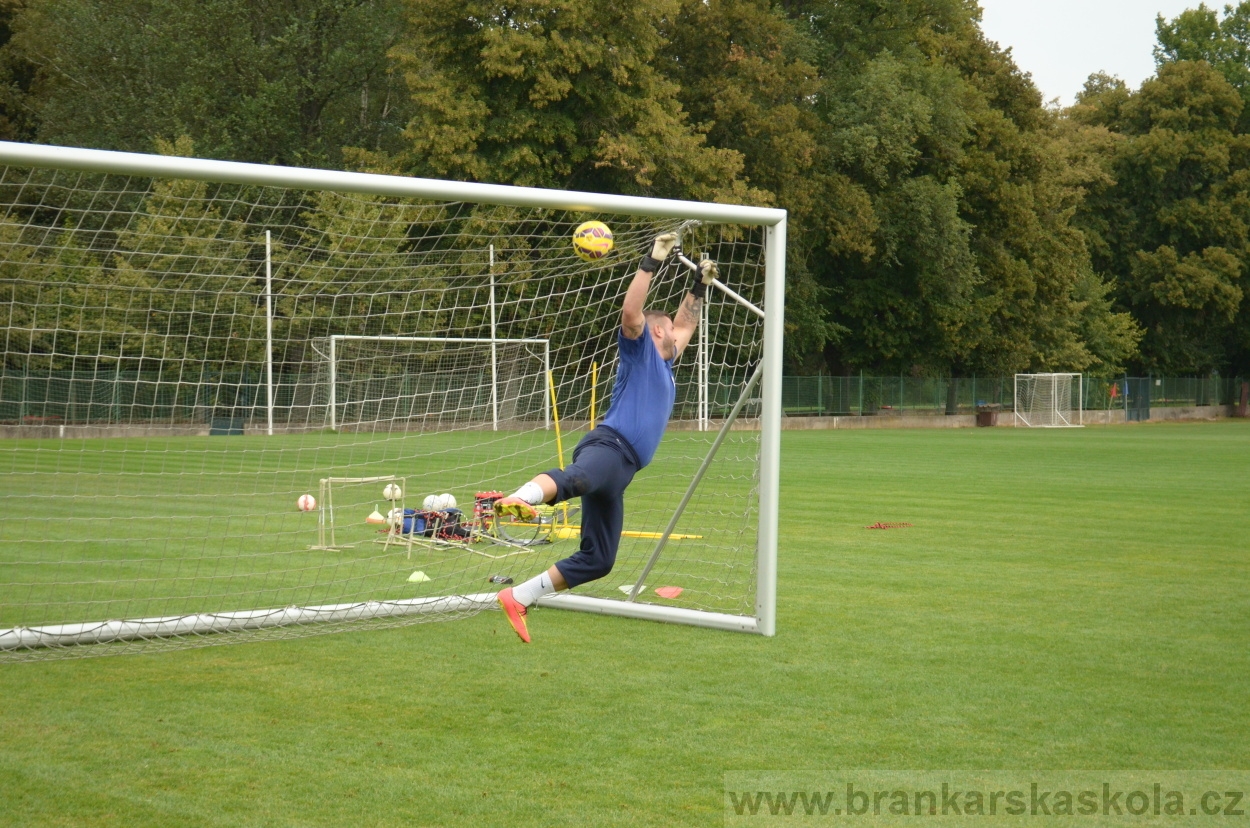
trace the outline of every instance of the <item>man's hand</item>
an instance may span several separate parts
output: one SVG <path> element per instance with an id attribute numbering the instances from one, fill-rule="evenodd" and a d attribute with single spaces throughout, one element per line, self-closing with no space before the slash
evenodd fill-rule
<path id="1" fill-rule="evenodd" d="M 650 255 L 644 255 L 642 261 L 639 266 L 639 270 L 648 273 L 655 273 L 676 245 L 678 236 L 674 233 L 666 233 L 655 238 Z"/>
<path id="2" fill-rule="evenodd" d="M 702 300 L 705 296 L 708 288 L 719 276 L 719 270 L 714 260 L 704 257 L 694 275 L 694 280 L 689 292 L 698 300 Z"/>
<path id="3" fill-rule="evenodd" d="M 663 262 L 668 256 L 672 250 L 676 245 L 678 236 L 674 233 L 667 233 L 657 237 L 654 241 L 652 251 L 650 256 L 658 262 Z"/>
<path id="4" fill-rule="evenodd" d="M 704 258 L 699 265 L 699 276 L 701 283 L 705 286 L 710 286 L 715 280 L 719 278 L 719 272 L 717 264 L 711 258 Z"/>

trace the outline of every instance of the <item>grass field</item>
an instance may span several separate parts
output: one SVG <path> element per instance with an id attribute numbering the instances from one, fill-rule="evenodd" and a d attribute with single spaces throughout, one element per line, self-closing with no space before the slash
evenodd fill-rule
<path id="1" fill-rule="evenodd" d="M 1250 423 L 1230 422 L 1035 431 L 1019 429 L 805 432 L 785 433 L 778 636 L 772 639 L 547 610 L 532 616 L 533 646 L 522 646 L 494 611 L 450 623 L 139 656 L 4 665 L 0 677 L 0 825 L 721 825 L 726 771 L 850 768 L 1015 769 L 1245 768 L 1250 762 L 1250 484 Z M 877 521 L 913 523 L 907 529 L 868 531 Z"/>
<path id="2" fill-rule="evenodd" d="M 576 549 L 576 538 L 528 553 L 489 544 L 419 547 L 412 553 L 379 542 L 378 527 L 364 523 L 371 510 L 387 511 L 380 483 L 335 485 L 336 549 L 324 549 L 318 535 L 318 513 L 293 508 L 300 494 L 312 493 L 325 504 L 320 479 L 402 475 L 410 507 L 420 506 L 425 493 L 455 492 L 466 515 L 472 516 L 474 491 L 518 484 L 557 463 L 554 432 L 466 430 L 444 432 L 312 433 L 266 436 L 8 440 L 0 446 L 0 629 L 84 622 L 481 593 L 491 575 L 527 578 Z M 698 526 L 701 539 L 675 542 L 653 575 L 677 580 L 686 590 L 684 605 L 740 614 L 753 610 L 754 492 L 758 433 L 739 430 L 726 441 L 679 529 Z M 666 441 L 664 458 L 631 486 L 628 530 L 662 531 L 714 438 L 711 433 L 675 432 Z M 616 588 L 636 576 L 655 545 L 652 539 L 625 539 L 612 582 L 592 587 L 617 598 Z M 431 580 L 418 590 L 407 579 L 417 569 Z M 566 434 L 566 461 L 580 434 Z"/>

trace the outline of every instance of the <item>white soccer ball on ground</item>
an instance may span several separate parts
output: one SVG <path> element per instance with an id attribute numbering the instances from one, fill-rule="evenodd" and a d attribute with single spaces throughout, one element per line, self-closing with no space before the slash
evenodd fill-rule
<path id="1" fill-rule="evenodd" d="M 391 501 L 399 500 L 402 496 L 402 490 L 400 486 L 393 483 L 389 483 L 384 487 L 383 494 L 384 499 Z"/>
<path id="2" fill-rule="evenodd" d="M 311 494 L 304 494 L 299 497 L 297 503 L 299 510 L 307 512 L 316 509 L 316 500 Z"/>
<path id="3" fill-rule="evenodd" d="M 437 504 L 434 508 L 439 511 L 444 511 L 448 509 L 454 508 L 458 505 L 456 499 L 451 493 L 444 493 L 437 496 Z"/>
<path id="4" fill-rule="evenodd" d="M 400 508 L 393 508 L 387 512 L 387 523 L 395 529 L 402 531 L 404 519 L 404 510 Z"/>
<path id="5" fill-rule="evenodd" d="M 427 495 L 423 501 L 423 509 L 427 511 L 433 511 L 437 510 L 437 504 L 439 499 L 439 495 Z"/>

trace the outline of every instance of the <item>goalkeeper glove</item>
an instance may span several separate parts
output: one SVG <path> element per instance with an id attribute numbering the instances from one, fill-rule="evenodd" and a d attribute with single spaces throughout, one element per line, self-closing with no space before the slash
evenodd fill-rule
<path id="1" fill-rule="evenodd" d="M 709 258 L 705 258 L 700 262 L 698 271 L 694 274 L 694 281 L 690 290 L 691 294 L 698 299 L 704 299 L 708 287 L 719 277 L 719 271 L 715 262 Z"/>
<path id="2" fill-rule="evenodd" d="M 653 274 L 667 257 L 677 243 L 677 236 L 673 233 L 666 233 L 655 238 L 650 255 L 644 255 L 639 269 Z"/>

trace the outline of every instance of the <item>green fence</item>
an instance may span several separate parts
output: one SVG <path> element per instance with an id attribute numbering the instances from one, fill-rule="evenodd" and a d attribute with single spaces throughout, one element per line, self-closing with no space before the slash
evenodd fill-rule
<path id="1" fill-rule="evenodd" d="M 48 424 L 207 423 L 218 417 L 249 421 L 266 418 L 264 376 L 258 371 L 202 371 L 194 375 L 108 370 L 23 373 L 0 370 L 0 424 Z M 866 416 L 903 412 L 933 414 L 970 414 L 983 405 L 1013 410 L 1014 377 L 959 378 L 787 376 L 782 381 L 782 407 L 787 416 Z M 1242 379 L 1207 377 L 1083 378 L 1084 410 L 1128 409 L 1130 403 L 1152 408 L 1236 403 Z M 273 377 L 276 424 L 318 426 L 326 417 L 316 374 L 277 374 Z M 560 413 L 564 418 L 581 419 L 589 416 L 589 376 L 557 374 Z M 709 383 L 709 407 L 712 418 L 723 417 L 737 398 L 748 371 L 744 368 L 713 373 Z M 697 414 L 698 391 L 692 370 L 680 372 L 675 418 L 692 420 Z M 611 377 L 599 377 L 596 412 L 600 418 L 610 400 Z M 455 393 L 462 397 L 469 385 L 484 387 L 488 376 L 458 376 Z M 537 385 L 527 390 L 535 409 L 542 404 L 544 390 Z M 340 377 L 340 388 L 352 386 L 351 377 Z M 340 403 L 349 404 L 351 395 L 341 393 Z"/>
<path id="2" fill-rule="evenodd" d="M 0 373 L 0 422 L 33 424 L 53 422 L 88 424 L 113 424 L 138 422 L 203 423 L 215 416 L 231 417 L 242 411 L 249 411 L 265 399 L 262 378 L 257 371 L 217 372 L 202 371 L 193 376 L 155 372 L 115 371 L 105 369 L 93 372 L 71 371 Z M 278 392 L 286 391 L 287 405 L 291 405 L 292 390 L 278 385 Z"/>
<path id="3" fill-rule="evenodd" d="M 783 378 L 782 407 L 788 416 L 858 416 L 905 412 L 929 414 L 971 414 L 982 406 L 998 406 L 1004 411 L 1012 411 L 1014 403 L 1014 377 L 959 378 L 789 376 Z M 1085 376 L 1082 385 L 1084 410 L 1102 410 L 1126 406 L 1126 391 L 1130 382 L 1149 391 L 1148 405 L 1155 407 L 1226 405 L 1236 401 L 1242 379 L 1238 378 L 1204 377 L 1138 377 L 1102 378 Z"/>

